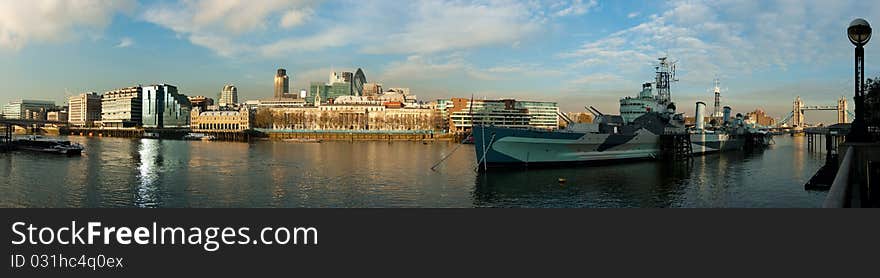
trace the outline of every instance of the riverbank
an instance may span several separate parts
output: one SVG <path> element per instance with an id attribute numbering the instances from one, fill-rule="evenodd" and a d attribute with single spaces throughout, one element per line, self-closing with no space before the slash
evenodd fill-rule
<path id="1" fill-rule="evenodd" d="M 62 135 L 90 137 L 148 138 L 182 140 L 188 133 L 198 133 L 211 136 L 218 141 L 246 142 L 258 139 L 275 140 L 283 140 L 296 139 L 330 141 L 456 141 L 457 137 L 453 134 L 426 132 L 373 132 L 351 131 L 285 131 L 263 130 L 233 131 L 208 131 L 184 129 L 154 129 L 132 128 L 115 129 L 93 128 L 71 128 L 62 130 Z"/>
<path id="2" fill-rule="evenodd" d="M 327 132 L 323 131 L 303 132 L 272 132 L 265 132 L 268 139 L 273 140 L 300 139 L 311 140 L 334 141 L 454 141 L 453 134 L 440 133 L 436 134 L 432 133 L 373 133 L 347 132 Z"/>

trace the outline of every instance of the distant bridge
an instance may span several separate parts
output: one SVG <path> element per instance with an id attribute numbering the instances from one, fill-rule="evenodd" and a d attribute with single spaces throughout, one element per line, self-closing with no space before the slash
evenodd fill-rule
<path id="1" fill-rule="evenodd" d="M 855 115 L 847 109 L 847 101 L 845 97 L 839 98 L 837 105 L 822 105 L 806 106 L 801 98 L 799 96 L 794 100 L 792 111 L 785 116 L 776 126 L 780 127 L 786 124 L 795 128 L 802 128 L 806 127 L 805 111 L 821 111 L 823 110 L 828 111 L 837 111 L 837 123 L 841 124 L 849 122 L 849 118 L 855 118 Z"/>
<path id="2" fill-rule="evenodd" d="M 9 126 L 21 126 L 25 127 L 29 126 L 38 125 L 52 124 L 59 125 L 68 125 L 68 122 L 54 121 L 41 120 L 21 119 L 8 119 L 2 118 L 4 119 L 0 119 L 0 125 Z"/>
<path id="3" fill-rule="evenodd" d="M 67 122 L 53 121 L 42 120 L 20 119 L 0 119 L 0 126 L 4 127 L 4 133 L 0 137 L 0 143 L 7 143 L 11 142 L 13 135 L 14 130 L 14 126 L 18 126 L 27 128 L 32 126 L 39 125 L 53 124 L 58 125 L 67 125 Z"/>

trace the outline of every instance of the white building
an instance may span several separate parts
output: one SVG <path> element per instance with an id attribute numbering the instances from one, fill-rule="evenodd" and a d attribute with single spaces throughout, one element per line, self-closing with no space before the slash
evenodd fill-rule
<path id="1" fill-rule="evenodd" d="M 510 99 L 500 100 L 471 100 L 463 98 L 453 98 L 437 100 L 437 107 L 440 111 L 441 117 L 445 120 L 444 129 L 453 132 L 462 132 L 470 130 L 475 125 L 488 125 L 513 128 L 526 128 L 557 129 L 559 124 L 557 103 L 552 102 L 518 101 Z"/>
<path id="2" fill-rule="evenodd" d="M 101 106 L 101 123 L 103 127 L 114 128 L 123 128 L 140 126 L 142 123 L 142 95 L 143 89 L 138 85 L 133 87 L 123 88 L 105 92 L 102 97 Z"/>
<path id="3" fill-rule="evenodd" d="M 218 104 L 220 106 L 230 106 L 238 104 L 238 99 L 237 88 L 232 84 L 226 84 L 221 91 L 220 98 Z"/>
<path id="4" fill-rule="evenodd" d="M 94 92 L 88 92 L 73 96 L 68 98 L 68 120 L 70 125 L 80 127 L 93 127 L 97 121 L 101 121 L 102 105 L 102 97 L 98 94 Z"/>
<path id="5" fill-rule="evenodd" d="M 54 101 L 30 100 L 17 100 L 9 102 L 6 106 L 3 107 L 3 116 L 7 119 L 27 119 L 44 120 L 48 111 L 56 108 Z"/>

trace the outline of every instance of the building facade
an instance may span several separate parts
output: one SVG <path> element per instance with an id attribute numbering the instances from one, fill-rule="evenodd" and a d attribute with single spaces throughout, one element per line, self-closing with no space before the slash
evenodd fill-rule
<path id="1" fill-rule="evenodd" d="M 185 95 L 179 94 L 176 86 L 165 84 L 158 84 L 143 87 L 142 100 L 142 113 L 143 127 L 148 128 L 183 128 L 190 126 L 190 114 L 192 107 L 188 99 Z"/>
<path id="2" fill-rule="evenodd" d="M 330 84 L 319 82 L 312 82 L 310 86 L 309 95 L 310 96 L 307 100 L 309 104 L 317 105 L 331 103 L 337 98 L 341 96 L 351 96 L 351 83 L 339 82 L 330 83 Z"/>
<path id="3" fill-rule="evenodd" d="M 94 92 L 88 92 L 73 96 L 68 98 L 68 122 L 71 126 L 82 127 L 94 127 L 97 122 L 101 121 L 102 107 L 102 96 Z"/>
<path id="4" fill-rule="evenodd" d="M 248 107 L 243 107 L 237 111 L 203 111 L 198 108 L 193 108 L 191 112 L 191 127 L 194 131 L 207 132 L 238 132 L 251 129 L 253 120 L 253 115 Z"/>
<path id="5" fill-rule="evenodd" d="M 63 110 L 60 110 L 56 111 L 51 111 L 47 113 L 46 121 L 57 122 L 68 122 L 69 118 L 69 115 L 67 111 Z"/>
<path id="6" fill-rule="evenodd" d="M 255 127 L 274 130 L 315 131 L 340 131 L 363 132 L 416 132 L 420 133 L 438 131 L 440 122 L 439 113 L 433 109 L 390 108 L 380 105 L 367 105 L 348 104 L 344 105 L 323 105 L 314 107 L 262 109 L 256 113 Z"/>
<path id="7" fill-rule="evenodd" d="M 515 108 L 526 109 L 527 114 L 531 116 L 529 123 L 532 127 L 551 130 L 558 129 L 559 125 L 559 109 L 556 102 L 521 101 L 516 101 Z"/>
<path id="8" fill-rule="evenodd" d="M 764 110 L 759 108 L 752 112 L 746 114 L 747 119 L 746 122 L 759 125 L 759 126 L 763 126 L 768 127 L 776 125 L 776 120 L 766 114 Z"/>
<path id="9" fill-rule="evenodd" d="M 26 100 L 22 99 L 9 102 L 8 104 L 3 107 L 3 115 L 5 119 L 17 119 L 40 120 L 45 120 L 47 112 L 56 108 L 54 101 L 30 100 Z"/>
<path id="10" fill-rule="evenodd" d="M 126 128 L 142 126 L 142 96 L 143 88 L 139 86 L 132 87 L 122 88 L 109 91 L 104 93 L 101 99 L 101 125 L 106 128 Z"/>
<path id="11" fill-rule="evenodd" d="M 334 100 L 342 96 L 363 96 L 367 86 L 365 74 L 360 68 L 355 73 L 349 72 L 331 72 L 327 83 L 319 82 L 311 82 L 309 89 L 307 102 L 313 105 L 328 104 L 332 104 Z M 369 90 L 378 89 L 375 85 Z"/>
<path id="12" fill-rule="evenodd" d="M 223 87 L 220 94 L 219 103 L 218 101 L 219 106 L 228 106 L 235 105 L 239 103 L 237 91 L 237 87 L 232 84 L 228 84 Z M 195 107 L 195 104 L 192 105 Z"/>
<path id="13" fill-rule="evenodd" d="M 191 97 L 187 97 L 190 103 L 193 108 L 198 108 L 202 111 L 206 111 L 210 109 L 207 108 L 214 106 L 214 99 L 203 96 L 189 96 Z M 220 106 L 226 106 L 222 104 L 221 104 Z"/>
<path id="14" fill-rule="evenodd" d="M 469 132 L 474 125 L 488 125 L 513 128 L 538 128 L 551 130 L 559 127 L 558 106 L 552 102 L 518 101 L 510 99 L 502 100 L 471 100 L 463 98 L 453 98 L 437 100 L 437 106 L 444 121 L 443 129 L 452 132 Z"/>
<path id="15" fill-rule="evenodd" d="M 274 80 L 274 98 L 278 99 L 287 97 L 285 96 L 289 94 L 289 78 L 285 70 L 287 69 L 279 68 L 276 73 Z"/>
<path id="16" fill-rule="evenodd" d="M 364 85 L 363 92 L 363 96 L 371 97 L 375 97 L 380 95 L 382 92 L 382 84 L 376 83 L 365 83 Z"/>

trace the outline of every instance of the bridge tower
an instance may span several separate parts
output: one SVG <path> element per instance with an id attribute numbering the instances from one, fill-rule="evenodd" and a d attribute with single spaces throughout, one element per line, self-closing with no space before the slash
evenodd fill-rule
<path id="1" fill-rule="evenodd" d="M 848 122 L 847 107 L 847 101 L 845 96 L 841 96 L 841 97 L 838 101 L 837 111 L 838 119 L 838 123 L 846 123 Z"/>
<path id="2" fill-rule="evenodd" d="M 800 97 L 798 96 L 793 103 L 793 112 L 791 121 L 793 126 L 803 128 L 805 123 L 803 107 L 804 107 L 804 103 Z"/>

